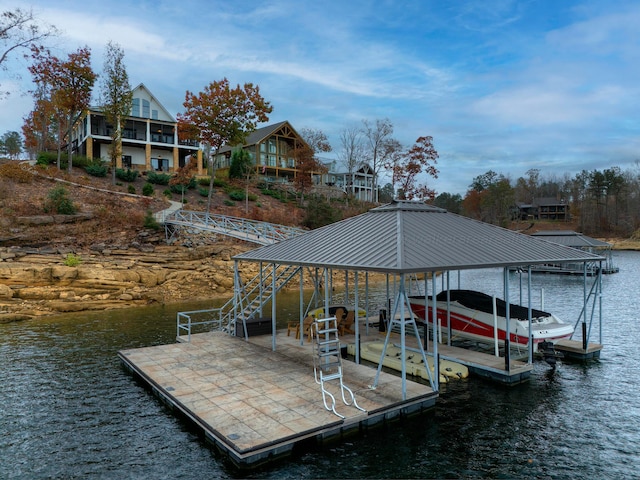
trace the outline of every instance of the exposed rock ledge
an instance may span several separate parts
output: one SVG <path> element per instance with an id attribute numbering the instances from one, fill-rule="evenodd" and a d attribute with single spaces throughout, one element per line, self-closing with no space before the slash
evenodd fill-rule
<path id="1" fill-rule="evenodd" d="M 113 309 L 158 303 L 170 303 L 231 297 L 233 290 L 233 273 L 234 263 L 231 257 L 249 248 L 232 243 L 219 243 L 192 247 L 143 244 L 124 249 L 108 248 L 104 245 L 94 245 L 89 251 L 73 253 L 81 260 L 77 266 L 66 266 L 65 261 L 71 250 L 62 248 L 28 248 L 10 247 L 0 248 L 0 323 L 22 320 L 64 312 Z M 250 264 L 240 264 L 243 276 L 250 275 L 257 266 Z"/>

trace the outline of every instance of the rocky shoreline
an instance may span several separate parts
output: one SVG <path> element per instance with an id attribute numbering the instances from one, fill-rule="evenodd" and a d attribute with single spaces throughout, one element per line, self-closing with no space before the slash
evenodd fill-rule
<path id="1" fill-rule="evenodd" d="M 134 243 L 125 247 L 96 244 L 86 251 L 76 252 L 69 248 L 39 247 L 0 247 L 0 323 L 31 319 L 41 316 L 90 310 L 103 310 L 161 303 L 160 304 L 232 297 L 233 289 L 233 256 L 250 248 L 239 243 L 222 241 L 212 244 L 202 244 L 190 246 L 143 243 Z M 247 270 L 258 266 L 242 264 L 243 274 L 252 274 Z M 69 262 L 70 253 L 75 261 Z"/>
<path id="2" fill-rule="evenodd" d="M 234 264 L 232 257 L 256 246 L 237 241 L 228 240 L 209 235 L 198 235 L 182 238 L 179 244 L 168 245 L 160 234 L 146 236 L 141 232 L 137 240 L 125 245 L 109 245 L 97 242 L 81 252 L 69 247 L 20 247 L 14 246 L 0 247 L 0 324 L 69 312 L 113 309 L 147 305 L 230 298 L 233 293 Z M 640 246 L 638 241 L 607 239 L 616 250 L 638 250 Z M 250 278 L 258 273 L 258 265 L 242 262 L 239 266 L 243 278 Z"/>

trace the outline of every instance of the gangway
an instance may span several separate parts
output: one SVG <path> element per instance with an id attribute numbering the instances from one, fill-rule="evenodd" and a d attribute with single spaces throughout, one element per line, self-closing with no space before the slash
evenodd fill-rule
<path id="1" fill-rule="evenodd" d="M 164 215 L 161 221 L 165 227 L 165 235 L 167 242 L 173 240 L 179 231 L 183 228 L 224 235 L 261 245 L 269 245 L 285 239 L 300 235 L 306 232 L 304 229 L 243 218 L 196 211 L 175 210 Z"/>

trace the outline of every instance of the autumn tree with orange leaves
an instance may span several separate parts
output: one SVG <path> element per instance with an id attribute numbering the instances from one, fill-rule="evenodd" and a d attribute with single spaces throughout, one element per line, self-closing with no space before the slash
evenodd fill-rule
<path id="1" fill-rule="evenodd" d="M 91 68 L 91 53 L 89 47 L 84 47 L 75 52 L 68 55 L 68 59 L 64 61 L 53 55 L 46 49 L 32 48 L 32 57 L 35 63 L 29 68 L 37 85 L 47 85 L 49 99 L 66 124 L 68 160 L 68 171 L 72 172 L 72 133 L 75 123 L 89 106 L 91 98 L 91 92 L 97 76 Z M 60 169 L 60 161 L 57 165 Z"/>
<path id="2" fill-rule="evenodd" d="M 436 179 L 439 173 L 435 165 L 439 156 L 433 145 L 433 138 L 430 136 L 422 136 L 417 139 L 415 144 L 408 150 L 403 152 L 399 151 L 393 154 L 389 162 L 385 166 L 392 174 L 392 183 L 395 189 L 397 185 L 397 194 L 399 199 L 413 200 L 415 198 L 422 200 L 434 200 L 436 192 L 425 184 L 418 183 L 418 176 L 423 173 Z"/>
<path id="3" fill-rule="evenodd" d="M 247 82 L 242 86 L 231 87 L 227 78 L 212 82 L 201 92 L 197 94 L 187 91 L 183 105 L 185 109 L 185 113 L 177 115 L 179 132 L 185 138 L 197 140 L 209 145 L 214 151 L 215 158 L 223 145 L 234 146 L 243 145 L 248 134 L 254 130 L 259 123 L 268 121 L 268 116 L 272 111 L 271 105 L 260 95 L 259 87 Z M 215 166 L 210 171 L 211 176 L 207 208 L 208 212 L 210 209 L 215 171 Z"/>

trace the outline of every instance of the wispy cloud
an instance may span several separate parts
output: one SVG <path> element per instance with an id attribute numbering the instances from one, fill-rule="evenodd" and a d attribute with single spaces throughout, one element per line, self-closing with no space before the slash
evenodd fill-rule
<path id="1" fill-rule="evenodd" d="M 131 83 L 145 82 L 172 113 L 180 112 L 185 90 L 198 91 L 210 82 L 227 76 L 232 82 L 257 84 L 274 106 L 273 121 L 288 119 L 297 127 L 323 128 L 337 149 L 340 130 L 361 120 L 387 117 L 396 125 L 395 137 L 409 146 L 419 135 L 432 135 L 440 156 L 441 173 L 434 187 L 439 191 L 463 192 L 474 177 L 491 169 L 517 178 L 530 168 L 548 167 L 562 173 L 617 164 L 631 164 L 637 156 L 640 130 L 636 109 L 640 99 L 640 5 L 633 1 L 577 0 L 556 1 L 476 0 L 462 2 L 334 0 L 313 3 L 296 0 L 249 0 L 242 2 L 191 0 L 125 2 L 114 0 L 106 10 L 100 1 L 31 0 L 35 12 L 65 33 L 56 43 L 62 53 L 88 44 L 92 48 L 94 69 L 101 71 L 103 48 L 110 39 L 123 47 Z M 32 108 L 31 99 L 18 95 L 0 101 L 0 132 L 19 129 L 24 115 Z M 0 11 L 14 8 L 5 0 L 0 0 Z M 10 79 L 0 78 L 4 86 Z"/>

